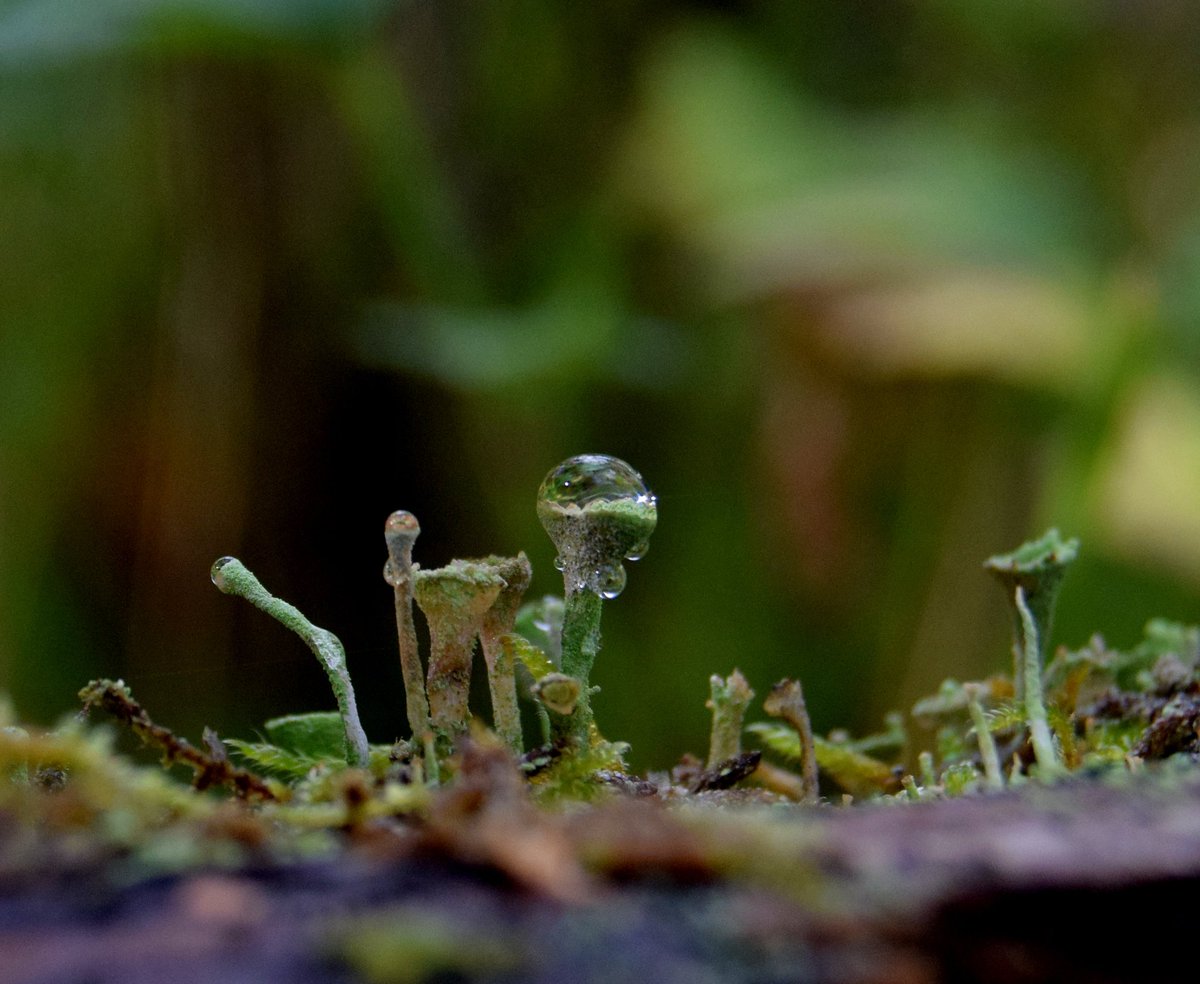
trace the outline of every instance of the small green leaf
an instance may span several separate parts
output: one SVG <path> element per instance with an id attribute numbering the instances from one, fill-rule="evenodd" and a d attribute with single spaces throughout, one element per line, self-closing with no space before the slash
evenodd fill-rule
<path id="1" fill-rule="evenodd" d="M 345 726 L 338 711 L 326 711 L 282 716 L 266 721 L 264 727 L 271 743 L 289 751 L 314 759 L 324 758 L 345 761 Z"/>

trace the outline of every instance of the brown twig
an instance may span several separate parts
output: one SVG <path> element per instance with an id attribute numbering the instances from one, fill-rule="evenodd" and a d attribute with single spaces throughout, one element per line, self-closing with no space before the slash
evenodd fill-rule
<path id="1" fill-rule="evenodd" d="M 165 764 L 184 764 L 195 771 L 193 785 L 200 791 L 215 785 L 227 786 L 243 798 L 255 796 L 265 800 L 275 800 L 279 798 L 264 779 L 244 769 L 231 765 L 227 758 L 198 749 L 186 740 L 177 736 L 169 729 L 153 722 L 145 710 L 133 697 L 124 681 L 93 680 L 78 693 L 85 713 L 97 706 L 128 727 L 146 744 L 162 748 Z"/>

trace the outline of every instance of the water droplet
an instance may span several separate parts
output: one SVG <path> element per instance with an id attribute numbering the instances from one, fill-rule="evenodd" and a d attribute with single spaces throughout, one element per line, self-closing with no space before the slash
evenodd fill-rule
<path id="1" fill-rule="evenodd" d="M 236 559 L 231 556 L 224 556 L 215 561 L 210 571 L 210 578 L 213 584 L 219 589 L 225 591 L 225 578 L 221 573 L 221 569 Z"/>
<path id="2" fill-rule="evenodd" d="M 399 580 L 390 559 L 383 565 L 383 578 L 389 585 L 396 586 Z"/>
<path id="3" fill-rule="evenodd" d="M 595 589 L 603 598 L 611 600 L 619 595 L 625 587 L 627 582 L 627 575 L 623 566 L 618 564 L 611 567 L 596 571 L 594 579 Z"/>
<path id="4" fill-rule="evenodd" d="M 643 540 L 634 546 L 629 552 L 625 554 L 625 559 L 635 562 L 641 560 L 649 550 L 649 540 Z"/>
<path id="5" fill-rule="evenodd" d="M 538 497 L 540 502 L 566 506 L 573 505 L 582 508 L 598 502 L 608 502 L 623 499 L 650 506 L 655 505 L 655 498 L 646 487 L 640 474 L 624 461 L 608 455 L 584 454 L 566 460 L 548 474 L 540 487 Z"/>
<path id="6" fill-rule="evenodd" d="M 646 550 L 657 519 L 656 501 L 638 473 L 624 461 L 607 455 L 588 454 L 570 458 L 548 473 L 539 490 L 537 509 L 539 518 L 558 550 L 555 566 L 563 571 L 567 592 L 589 591 L 611 599 L 624 589 L 626 578 L 621 562 L 626 556 L 640 557 Z"/>

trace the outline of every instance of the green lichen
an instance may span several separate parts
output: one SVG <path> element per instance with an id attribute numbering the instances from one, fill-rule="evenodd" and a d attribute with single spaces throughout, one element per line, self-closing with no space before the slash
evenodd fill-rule
<path id="1" fill-rule="evenodd" d="M 1013 678 L 1018 694 L 1023 696 L 1027 641 L 1033 642 L 1039 665 L 1045 665 L 1045 648 L 1050 637 L 1058 594 L 1067 569 L 1078 555 L 1079 541 L 1073 538 L 1064 540 L 1056 529 L 1052 528 L 1038 539 L 1027 542 L 1008 554 L 992 556 L 983 565 L 1002 585 L 1011 612 L 1014 640 L 1013 651 L 1014 665 Z M 1027 640 L 1025 619 L 1016 600 L 1018 587 L 1036 632 L 1037 640 Z"/>
<path id="2" fill-rule="evenodd" d="M 214 585 L 224 593 L 242 597 L 298 635 L 315 655 L 327 674 L 336 699 L 344 731 L 344 752 L 347 763 L 353 766 L 364 766 L 369 758 L 368 741 L 359 719 L 354 691 L 347 668 L 345 651 L 339 639 L 332 633 L 311 623 L 297 608 L 267 592 L 255 576 L 236 558 L 224 557 L 214 563 L 210 574 Z"/>
<path id="3" fill-rule="evenodd" d="M 485 616 L 504 587 L 505 582 L 491 565 L 464 561 L 453 561 L 448 565 L 439 569 L 417 571 L 413 580 L 414 596 L 428 622 L 430 630 L 430 655 L 426 686 L 432 726 L 444 736 L 451 737 L 465 732 L 470 716 L 469 695 L 472 653 Z"/>
<path id="4" fill-rule="evenodd" d="M 740 671 L 735 669 L 729 677 L 723 678 L 715 674 L 710 677 L 710 696 L 706 706 L 712 711 L 712 720 L 707 768 L 711 770 L 741 754 L 741 736 L 745 713 L 755 694 Z"/>
<path id="5" fill-rule="evenodd" d="M 473 860 L 488 855 L 504 866 L 537 853 L 512 845 L 538 816 L 528 801 L 567 807 L 609 796 L 643 796 L 715 810 L 717 804 L 788 800 L 811 806 L 824 797 L 898 804 L 986 794 L 1079 772 L 1122 779 L 1133 772 L 1157 772 L 1169 779 L 1200 757 L 1200 629 L 1152 620 L 1138 644 L 1122 652 L 1096 636 L 1078 650 L 1062 650 L 1046 668 L 1045 651 L 1055 593 L 1077 545 L 1053 533 L 987 564 L 1011 592 L 1018 660 L 1012 673 L 965 684 L 950 680 L 911 710 L 917 723 L 937 730 L 912 738 L 902 715 L 888 714 L 884 730 L 857 740 L 843 731 L 814 734 L 799 681 L 783 680 L 761 702 L 771 721 L 748 726 L 766 751 L 742 752 L 741 734 L 755 692 L 740 672 L 709 678 L 712 725 L 706 763 L 692 757 L 649 781 L 627 774 L 625 743 L 603 739 L 591 715 L 589 676 L 600 647 L 600 613 L 614 567 L 643 552 L 656 519 L 653 500 L 625 464 L 586 455 L 553 472 L 552 495 L 539 498 L 539 514 L 557 541 L 567 592 L 564 603 L 550 597 L 517 610 L 531 572 L 525 556 L 454 562 L 427 572 L 411 562 L 417 520 L 403 511 L 388 518 L 388 581 L 394 588 L 411 739 L 370 747 L 358 724 L 344 653 L 336 638 L 269 593 L 237 560 L 225 559 L 212 572 L 220 589 L 246 598 L 300 634 L 329 672 L 339 710 L 287 715 L 265 722 L 265 740 L 220 739 L 210 730 L 196 746 L 151 720 L 121 681 L 95 681 L 80 694 L 86 705 L 105 710 L 161 752 L 168 767 L 187 766 L 195 791 L 171 773 L 132 767 L 115 754 L 106 733 L 71 721 L 48 733 L 21 727 L 0 699 L 0 810 L 52 830 L 62 817 L 48 809 L 61 792 L 104 848 L 151 868 L 247 857 L 232 834 L 213 848 L 206 831 L 230 820 L 219 811 L 233 808 L 236 819 L 281 856 L 298 857 L 337 851 L 348 836 L 366 839 L 401 830 Z M 351 933 L 337 950 L 361 975 L 380 981 L 463 970 L 459 952 L 436 945 L 420 953 L 405 939 L 375 964 L 364 954 L 377 944 L 371 933 Z M 476 638 L 481 640 L 492 699 L 492 733 L 470 714 L 468 690 Z M 542 722 L 542 744 L 524 755 L 518 701 L 523 693 Z M 412 621 L 414 599 L 430 623 L 431 651 L 425 674 Z M 563 850 L 562 827 L 549 836 Z M 720 847 L 709 844 L 706 859 L 719 857 Z M 237 796 L 213 795 L 223 786 Z"/>
<path id="6" fill-rule="evenodd" d="M 479 637 L 487 671 L 494 729 L 504 742 L 517 754 L 524 750 L 515 676 L 515 662 L 510 649 L 504 646 L 504 638 L 513 632 L 519 607 L 531 580 L 532 570 L 526 555 L 522 552 L 515 557 L 490 556 L 480 561 L 492 568 L 504 583 L 494 602 L 485 614 L 480 628 Z"/>
<path id="7" fill-rule="evenodd" d="M 413 738 L 424 745 L 427 765 L 437 769 L 429 707 L 413 616 L 413 546 L 420 533 L 419 522 L 410 512 L 399 510 L 390 515 L 385 524 L 385 540 L 389 556 L 384 569 L 384 579 L 393 587 L 399 654 L 405 691 L 407 717 Z"/>
<path id="8" fill-rule="evenodd" d="M 561 671 L 580 680 L 581 696 L 572 718 L 571 739 L 580 745 L 587 743 L 592 727 L 589 679 L 600 645 L 601 598 L 615 598 L 625 587 L 624 560 L 642 557 L 657 523 L 657 503 L 635 471 L 622 460 L 602 455 L 579 455 L 564 462 L 548 474 L 538 492 L 537 516 L 558 551 L 558 565 L 564 574 L 565 606 L 561 642 Z"/>

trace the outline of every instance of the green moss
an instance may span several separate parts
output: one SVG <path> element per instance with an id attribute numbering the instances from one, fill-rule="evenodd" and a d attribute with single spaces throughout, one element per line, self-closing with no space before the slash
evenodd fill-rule
<path id="1" fill-rule="evenodd" d="M 404 908 L 352 919 L 333 930 L 328 945 L 330 952 L 345 963 L 369 984 L 418 984 L 438 980 L 472 980 L 515 972 L 527 963 L 527 957 L 509 941 L 482 935 L 470 925 L 416 909 Z"/>

